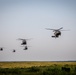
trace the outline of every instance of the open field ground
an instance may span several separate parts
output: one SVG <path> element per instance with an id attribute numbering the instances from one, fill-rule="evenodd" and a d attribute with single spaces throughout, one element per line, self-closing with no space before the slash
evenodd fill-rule
<path id="1" fill-rule="evenodd" d="M 32 62 L 26 61 L 28 62 L 0 62 L 0 68 L 18 68 L 16 67 L 21 68 L 25 68 L 35 66 L 52 66 L 53 65 L 64 66 L 68 65 L 69 66 L 76 66 L 76 62 L 39 62 L 41 61 L 35 62 L 36 61 Z"/>
<path id="2" fill-rule="evenodd" d="M 41 62 L 37 61 L 39 62 L 0 62 L 0 75 L 76 75 L 76 62 Z"/>

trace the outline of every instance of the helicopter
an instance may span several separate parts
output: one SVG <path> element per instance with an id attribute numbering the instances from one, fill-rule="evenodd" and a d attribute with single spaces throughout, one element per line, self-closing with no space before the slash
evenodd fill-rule
<path id="1" fill-rule="evenodd" d="M 13 51 L 14 52 L 16 52 L 15 48 Z"/>
<path id="2" fill-rule="evenodd" d="M 0 47 L 0 51 L 3 51 L 3 48 L 5 47 Z"/>
<path id="3" fill-rule="evenodd" d="M 19 38 L 18 40 L 22 40 L 21 46 L 22 45 L 27 45 L 27 40 L 31 40 L 29 39 L 23 39 Z"/>
<path id="4" fill-rule="evenodd" d="M 66 31 L 64 30 L 60 30 L 64 28 L 63 27 L 62 27 L 58 29 L 54 29 L 46 28 L 48 30 L 53 30 L 54 34 L 54 35 L 50 37 L 54 38 L 59 38 L 57 37 L 61 36 L 61 31 Z"/>
<path id="5" fill-rule="evenodd" d="M 28 50 L 28 47 L 32 47 L 30 46 L 26 46 L 28 45 L 24 46 L 20 46 L 25 48 L 22 50 Z"/>
<path id="6" fill-rule="evenodd" d="M 22 45 L 27 45 L 27 41 L 26 40 L 28 39 L 20 39 L 20 38 L 17 40 L 22 40 L 21 46 Z"/>
<path id="7" fill-rule="evenodd" d="M 25 46 L 24 50 L 27 50 L 28 48 L 29 47 Z"/>

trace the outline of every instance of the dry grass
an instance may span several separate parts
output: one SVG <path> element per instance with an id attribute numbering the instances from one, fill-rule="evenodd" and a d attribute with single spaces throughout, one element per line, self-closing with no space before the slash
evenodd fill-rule
<path id="1" fill-rule="evenodd" d="M 76 62 L 0 62 L 0 68 L 18 68 L 16 67 L 21 68 L 25 68 L 35 66 L 50 66 L 54 65 L 63 66 L 68 66 L 66 65 L 71 66 L 76 66 Z"/>

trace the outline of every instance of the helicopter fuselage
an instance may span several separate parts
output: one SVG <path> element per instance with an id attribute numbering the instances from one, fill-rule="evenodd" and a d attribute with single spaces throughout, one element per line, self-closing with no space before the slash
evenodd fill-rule
<path id="1" fill-rule="evenodd" d="M 29 47 L 25 46 L 24 50 L 27 50 L 28 48 Z"/>
<path id="2" fill-rule="evenodd" d="M 59 30 L 54 30 L 54 36 L 51 36 L 56 38 L 60 37 L 58 36 L 62 34 L 61 33 Z"/>
<path id="3" fill-rule="evenodd" d="M 16 50 L 13 50 L 13 52 L 16 52 Z"/>
<path id="4" fill-rule="evenodd" d="M 27 44 L 26 40 L 23 40 L 21 44 L 22 45 L 26 45 Z"/>
<path id="5" fill-rule="evenodd" d="M 3 51 L 3 48 L 0 48 L 0 51 Z"/>

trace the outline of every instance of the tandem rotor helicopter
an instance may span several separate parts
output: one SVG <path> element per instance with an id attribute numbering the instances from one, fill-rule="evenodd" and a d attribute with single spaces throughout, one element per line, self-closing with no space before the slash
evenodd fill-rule
<path id="1" fill-rule="evenodd" d="M 57 37 L 61 36 L 61 31 L 68 31 L 66 30 L 60 30 L 64 28 L 63 27 L 62 27 L 58 29 L 56 29 L 44 28 L 48 30 L 53 30 L 54 34 L 54 35 L 50 37 L 54 38 L 59 38 Z"/>

